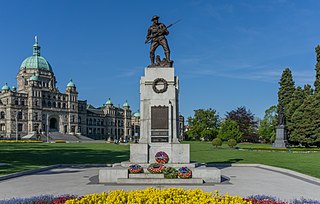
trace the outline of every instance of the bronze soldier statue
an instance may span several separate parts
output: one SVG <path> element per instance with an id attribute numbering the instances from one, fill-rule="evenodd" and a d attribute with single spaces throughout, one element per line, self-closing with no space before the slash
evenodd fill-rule
<path id="1" fill-rule="evenodd" d="M 169 31 L 166 29 L 170 26 L 166 27 L 163 23 L 158 23 L 159 16 L 156 15 L 152 17 L 153 24 L 148 28 L 148 32 L 147 34 L 145 43 L 149 43 L 151 39 L 150 51 L 150 55 L 151 65 L 148 66 L 151 67 L 159 66 L 159 63 L 155 64 L 154 59 L 155 61 L 155 51 L 160 44 L 163 48 L 165 55 L 165 62 L 166 60 L 165 66 L 167 67 L 171 67 L 173 62 L 173 61 L 170 60 L 170 51 L 167 40 L 165 36 L 169 34 Z"/>

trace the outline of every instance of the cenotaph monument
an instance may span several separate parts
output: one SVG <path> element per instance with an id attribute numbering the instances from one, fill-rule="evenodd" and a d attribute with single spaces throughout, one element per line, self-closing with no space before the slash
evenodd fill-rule
<path id="1" fill-rule="evenodd" d="M 190 163 L 190 144 L 180 144 L 178 139 L 179 131 L 178 125 L 179 115 L 179 78 L 175 74 L 175 69 L 173 66 L 173 62 L 170 58 L 170 51 L 166 37 L 169 33 L 168 28 L 174 24 L 166 26 L 162 23 L 158 23 L 159 17 L 153 15 L 152 20 L 153 24 L 148 29 L 145 43 L 150 45 L 150 58 L 151 64 L 144 69 L 144 74 L 140 80 L 140 139 L 138 144 L 130 144 L 130 160 L 119 164 L 114 164 L 113 167 L 108 167 L 99 171 L 99 183 L 108 183 L 129 184 L 133 183 L 148 184 L 200 184 L 204 182 L 211 182 L 220 183 L 221 179 L 221 174 L 219 169 L 212 167 L 201 166 L 194 163 Z M 145 169 L 152 164 L 157 163 L 156 154 L 161 153 L 167 156 L 165 164 L 166 167 L 181 168 L 188 167 L 192 173 L 192 179 L 165 179 L 161 174 L 151 174 L 146 172 L 139 174 L 128 174 L 128 167 L 135 165 L 139 165 Z M 164 51 L 165 58 L 161 59 L 159 55 L 155 56 L 155 51 L 160 45 Z"/>

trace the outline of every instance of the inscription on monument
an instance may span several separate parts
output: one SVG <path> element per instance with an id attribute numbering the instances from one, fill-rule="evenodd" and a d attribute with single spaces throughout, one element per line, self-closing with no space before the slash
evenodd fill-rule
<path id="1" fill-rule="evenodd" d="M 160 106 L 158 107 L 154 106 L 152 107 L 151 108 L 151 129 L 166 129 L 170 128 L 168 126 L 169 112 L 168 107 L 164 106 Z"/>

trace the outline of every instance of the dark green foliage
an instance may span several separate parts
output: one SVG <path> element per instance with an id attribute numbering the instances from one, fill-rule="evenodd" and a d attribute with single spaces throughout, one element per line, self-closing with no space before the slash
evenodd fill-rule
<path id="1" fill-rule="evenodd" d="M 291 71 L 289 68 L 286 68 L 283 72 L 279 83 L 280 85 L 280 87 L 278 93 L 278 103 L 279 107 L 281 105 L 285 111 L 285 115 L 289 103 L 290 103 L 291 99 L 292 96 L 295 90 L 294 82 L 293 79 Z M 288 117 L 287 116 L 287 115 L 284 116 Z"/>
<path id="2" fill-rule="evenodd" d="M 210 108 L 206 110 L 202 109 L 200 109 L 193 111 L 195 112 L 194 117 L 189 117 L 187 121 L 188 121 L 189 126 L 188 137 L 193 139 L 198 140 L 201 138 L 204 140 L 208 140 L 210 141 L 217 136 L 219 125 L 219 117 L 216 112 L 216 110 Z"/>
<path id="3" fill-rule="evenodd" d="M 216 138 L 212 140 L 212 145 L 216 147 L 217 149 L 218 146 L 222 146 L 222 140 L 220 138 Z"/>
<path id="4" fill-rule="evenodd" d="M 241 141 L 242 137 L 242 133 L 239 128 L 239 126 L 236 121 L 234 121 L 230 119 L 226 119 L 221 125 L 219 132 L 217 137 L 225 141 L 229 140 L 230 139 L 234 139 L 237 141 Z"/>
<path id="5" fill-rule="evenodd" d="M 294 127 L 289 138 L 289 141 L 294 144 L 301 144 L 307 147 L 315 144 L 319 141 L 320 137 L 319 133 L 320 129 L 319 124 L 320 126 L 320 94 L 315 94 L 317 95 L 311 95 L 306 98 L 303 103 L 294 113 L 292 117 L 292 121 L 294 121 Z"/>
<path id="6" fill-rule="evenodd" d="M 277 106 L 271 106 L 270 108 L 265 111 L 264 119 L 260 120 L 260 125 L 258 129 L 258 134 L 262 139 L 264 143 L 270 143 L 274 141 L 276 133 L 277 117 L 278 117 L 277 112 Z"/>
<path id="7" fill-rule="evenodd" d="M 248 141 L 253 142 L 257 141 L 257 137 L 256 133 L 257 123 L 254 118 L 254 115 L 250 112 L 252 111 L 248 110 L 243 106 L 242 107 L 238 107 L 237 109 L 230 111 L 232 112 L 227 112 L 226 117 L 226 119 L 230 119 L 234 121 L 238 124 L 240 132 L 242 133 L 242 137 L 241 141 Z"/>
<path id="8" fill-rule="evenodd" d="M 227 143 L 229 147 L 233 148 L 234 147 L 237 145 L 237 141 L 234 139 L 229 139 Z"/>
<path id="9" fill-rule="evenodd" d="M 315 93 L 320 93 L 320 46 L 318 45 L 315 49 L 317 56 L 316 70 L 316 79 L 314 83 L 315 89 Z"/>

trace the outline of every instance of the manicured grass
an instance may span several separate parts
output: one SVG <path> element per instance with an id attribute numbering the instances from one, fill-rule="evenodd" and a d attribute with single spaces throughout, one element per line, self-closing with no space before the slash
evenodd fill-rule
<path id="1" fill-rule="evenodd" d="M 0 167 L 0 175 L 56 164 L 99 164 L 114 163 L 129 160 L 129 145 L 120 145 L 100 143 L 95 144 L 89 143 L 80 143 L 56 144 L 38 143 L 34 144 L 30 143 L 25 144 L 5 143 L 0 143 L 0 163 L 7 163 L 11 165 Z M 289 169 L 320 178 L 320 152 L 280 152 L 230 149 L 226 146 L 219 148 L 215 148 L 208 142 L 186 142 L 191 144 L 191 161 L 195 162 L 216 163 L 257 163 L 280 167 Z M 268 148 L 272 146 L 261 144 L 239 144 L 239 148 Z"/>
<path id="2" fill-rule="evenodd" d="M 7 163 L 11 165 L 0 167 L 0 175 L 7 174 L 24 170 L 27 170 L 50 165 L 59 164 L 100 164 L 115 163 L 127 160 L 129 159 L 129 145 L 120 145 L 100 143 L 35 143 L 0 143 L 0 163 Z"/>
<path id="3" fill-rule="evenodd" d="M 298 172 L 313 176 L 320 178 L 320 152 L 301 152 L 297 151 L 291 152 L 267 151 L 243 150 L 232 149 L 225 146 L 221 148 L 214 148 L 211 143 L 203 142 L 187 142 L 191 144 L 191 160 L 194 161 L 209 163 L 257 163 L 279 167 L 290 169 Z M 241 148 L 245 147 L 247 148 L 251 145 L 252 148 L 271 147 L 271 145 L 263 144 L 241 144 L 237 146 Z"/>

